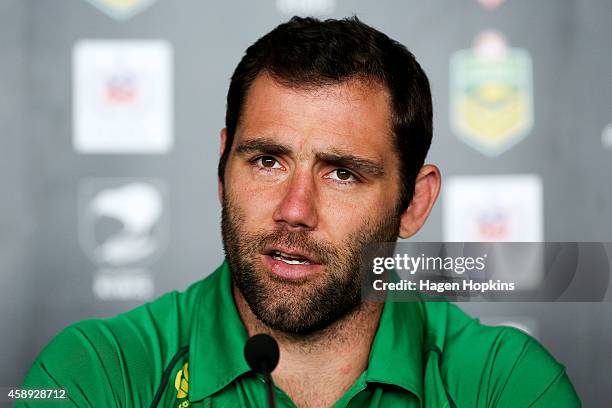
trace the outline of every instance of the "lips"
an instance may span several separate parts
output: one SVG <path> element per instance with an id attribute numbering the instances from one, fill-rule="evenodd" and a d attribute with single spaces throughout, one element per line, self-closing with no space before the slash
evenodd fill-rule
<path id="1" fill-rule="evenodd" d="M 300 263 L 304 263 L 315 264 L 320 262 L 317 256 L 310 253 L 306 251 L 299 249 L 290 248 L 280 245 L 269 245 L 264 249 L 263 253 L 278 260 L 287 261 L 287 263 L 297 263 L 294 261 L 298 261 Z"/>
<path id="2" fill-rule="evenodd" d="M 277 261 L 282 261 L 288 264 L 293 265 L 301 264 L 304 265 L 308 265 L 312 263 L 310 259 L 306 257 L 294 254 L 282 252 L 282 251 L 275 250 L 270 253 L 270 256 Z"/>
<path id="3" fill-rule="evenodd" d="M 263 253 L 265 262 L 272 274 L 279 278 L 286 280 L 301 280 L 306 278 L 310 275 L 314 274 L 321 270 L 322 265 L 318 261 L 317 257 L 304 251 L 273 246 L 266 249 Z"/>

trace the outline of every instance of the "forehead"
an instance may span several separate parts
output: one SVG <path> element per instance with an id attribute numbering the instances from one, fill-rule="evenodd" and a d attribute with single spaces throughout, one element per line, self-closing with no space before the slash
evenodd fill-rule
<path id="1" fill-rule="evenodd" d="M 295 147 L 323 149 L 328 148 L 338 148 L 382 157 L 394 150 L 392 144 L 391 113 L 388 93 L 384 86 L 359 80 L 351 80 L 342 83 L 311 88 L 301 87 L 290 87 L 280 84 L 267 74 L 260 74 L 252 83 L 244 104 L 239 125 L 235 137 L 242 140 L 257 137 L 272 137 Z"/>

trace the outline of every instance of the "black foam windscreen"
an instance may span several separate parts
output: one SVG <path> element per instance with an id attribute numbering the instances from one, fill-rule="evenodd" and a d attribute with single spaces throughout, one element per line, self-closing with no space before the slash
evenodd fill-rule
<path id="1" fill-rule="evenodd" d="M 247 362 L 254 371 L 261 373 L 271 373 L 277 366 L 279 359 L 279 348 L 275 339 L 269 335 L 261 333 L 253 336 L 247 340 L 244 349 L 244 355 Z"/>

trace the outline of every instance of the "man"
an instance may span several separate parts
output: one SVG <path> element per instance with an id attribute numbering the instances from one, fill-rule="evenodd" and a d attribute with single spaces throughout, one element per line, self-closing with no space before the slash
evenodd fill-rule
<path id="1" fill-rule="evenodd" d="M 222 204 L 222 232 L 227 261 L 211 275 L 180 294 L 175 292 L 113 319 L 79 322 L 60 333 L 37 358 L 25 381 L 27 387 L 60 387 L 67 390 L 67 404 L 79 406 L 266 407 L 266 389 L 261 376 L 251 371 L 242 354 L 247 337 L 265 332 L 277 339 L 280 349 L 280 362 L 272 374 L 279 407 L 519 407 L 536 406 L 572 407 L 581 405 L 563 368 L 535 340 L 515 329 L 483 326 L 446 302 L 362 302 L 359 257 L 366 244 L 412 237 L 424 223 L 440 191 L 440 172 L 434 165 L 423 165 L 432 138 L 432 108 L 428 79 L 411 53 L 394 40 L 355 19 L 321 21 L 310 18 L 295 18 L 275 28 L 249 48 L 232 76 L 227 102 L 226 128 L 221 131 L 219 194 Z"/>

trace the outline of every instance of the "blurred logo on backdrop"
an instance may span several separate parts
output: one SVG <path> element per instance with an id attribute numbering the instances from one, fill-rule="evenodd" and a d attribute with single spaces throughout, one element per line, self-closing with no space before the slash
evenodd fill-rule
<path id="1" fill-rule="evenodd" d="M 496 9 L 504 3 L 504 0 L 477 0 L 480 5 L 484 8 L 488 10 L 492 10 Z"/>
<path id="2" fill-rule="evenodd" d="M 310 15 L 326 15 L 332 13 L 335 8 L 335 0 L 276 0 L 276 7 L 279 12 L 286 15 L 299 15 L 303 16 Z"/>
<path id="3" fill-rule="evenodd" d="M 445 242 L 543 242 L 543 195 L 541 178 L 537 175 L 479 175 L 477 176 L 451 176 L 446 183 L 443 199 L 443 233 Z M 535 287 L 542 281 L 544 273 L 544 254 L 542 245 L 527 246 L 527 253 L 517 253 L 512 250 L 492 247 L 490 253 L 491 259 L 495 259 L 495 263 L 490 265 L 499 273 L 521 282 L 526 287 Z"/>
<path id="4" fill-rule="evenodd" d="M 171 46 L 166 41 L 81 40 L 75 46 L 73 52 L 73 147 L 78 153 L 95 154 L 160 154 L 169 152 L 173 145 L 172 56 Z"/>
<path id="5" fill-rule="evenodd" d="M 443 206 L 444 240 L 450 242 L 538 242 L 543 240 L 542 201 L 542 181 L 538 175 L 505 175 L 493 176 L 485 175 L 483 176 L 452 176 L 446 181 Z"/>
<path id="6" fill-rule="evenodd" d="M 136 15 L 153 4 L 157 0 L 88 0 L 88 2 L 111 17 L 118 20 L 126 20 Z"/>
<path id="7" fill-rule="evenodd" d="M 464 142 L 488 156 L 496 156 L 504 152 L 527 136 L 532 129 L 533 118 L 532 64 L 530 54 L 524 49 L 508 47 L 506 40 L 498 31 L 484 31 L 476 37 L 473 48 L 457 51 L 452 55 L 450 63 L 450 110 L 452 131 Z"/>
<path id="8" fill-rule="evenodd" d="M 167 244 L 169 234 L 167 208 L 167 197 L 165 185 L 158 180 L 115 179 L 84 179 L 79 188 L 79 240 L 82 250 L 96 266 L 93 288 L 94 295 L 102 300 L 119 299 L 148 299 L 153 295 L 154 285 L 150 267 L 161 255 Z"/>
<path id="9" fill-rule="evenodd" d="M 605 149 L 612 150 L 612 123 L 606 125 L 602 131 L 601 139 L 602 145 Z"/>

